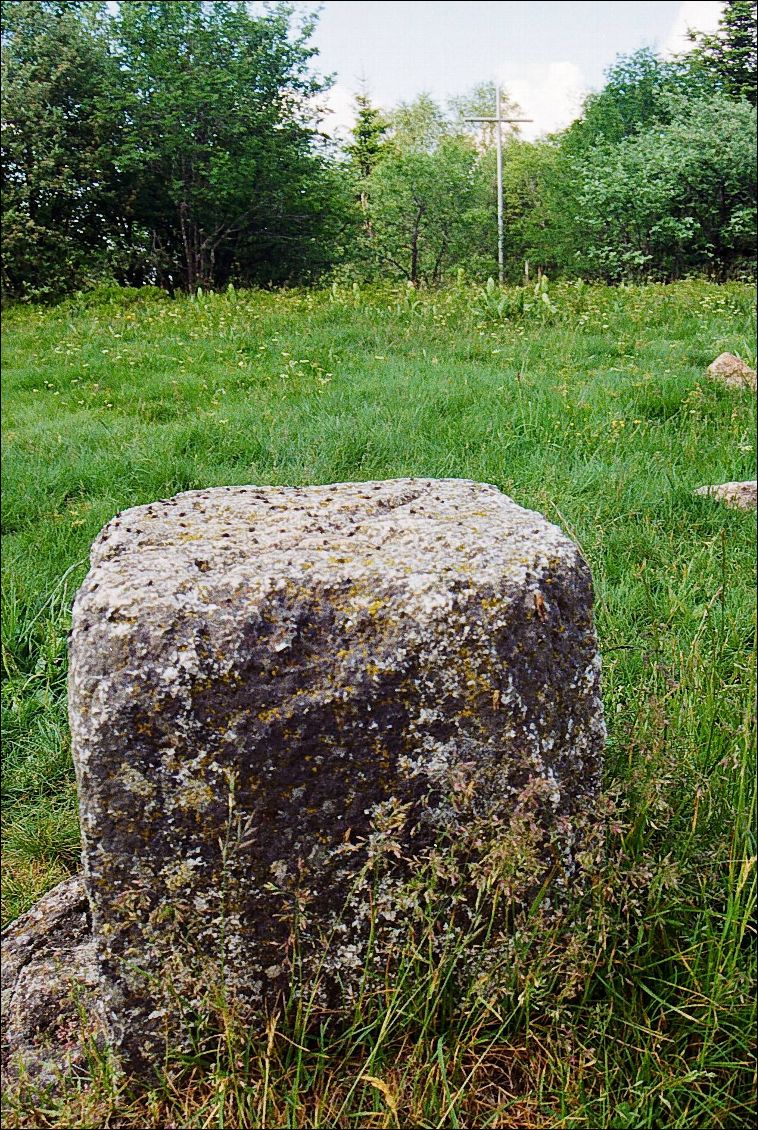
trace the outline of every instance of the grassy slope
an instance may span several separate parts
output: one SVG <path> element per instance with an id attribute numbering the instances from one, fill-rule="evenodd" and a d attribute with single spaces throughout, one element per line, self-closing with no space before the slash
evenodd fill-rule
<path id="1" fill-rule="evenodd" d="M 528 311 L 505 320 L 481 312 L 470 289 L 421 296 L 403 291 L 224 295 L 196 299 L 93 302 L 8 313 L 5 332 L 4 587 L 4 920 L 15 916 L 78 861 L 75 801 L 65 722 L 65 635 L 71 597 L 84 574 L 89 543 L 118 509 L 194 487 L 249 483 L 308 483 L 414 475 L 463 477 L 490 482 L 558 523 L 579 542 L 594 572 L 609 732 L 607 778 L 622 807 L 602 899 L 594 903 L 581 961 L 583 993 L 555 1008 L 549 973 L 528 979 L 515 1007 L 499 1023 L 472 1008 L 466 1024 L 439 1044 L 428 1025 L 409 1050 L 394 1026 L 371 1036 L 369 1060 L 331 1048 L 328 1072 L 318 1055 L 292 1092 L 293 1061 L 272 1041 L 266 1066 L 267 1090 L 245 1083 L 236 1114 L 214 1115 L 217 1125 L 439 1125 L 482 1125 L 639 1126 L 743 1125 L 751 1095 L 750 966 L 745 933 L 754 890 L 755 849 L 750 815 L 754 726 L 754 518 L 691 494 L 701 484 L 753 477 L 755 409 L 751 394 L 727 391 L 703 378 L 709 360 L 726 348 L 754 363 L 752 295 L 747 287 L 692 283 L 663 288 L 554 288 L 557 313 Z M 212 1106 L 231 1102 L 219 1076 L 180 1117 L 168 1086 L 128 1114 L 126 1101 L 103 1084 L 88 1100 L 121 1110 L 126 1125 L 202 1124 Z M 387 1080 L 388 1093 L 365 1081 L 349 1090 L 360 1073 Z M 88 1124 L 70 1109 L 49 1125 Z"/>

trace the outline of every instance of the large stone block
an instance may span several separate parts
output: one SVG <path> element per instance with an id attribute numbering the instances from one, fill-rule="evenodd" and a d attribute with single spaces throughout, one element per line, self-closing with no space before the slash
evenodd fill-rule
<path id="1" fill-rule="evenodd" d="M 71 639 L 70 714 L 80 797 L 85 869 L 110 1034 L 132 1064 L 158 1053 L 165 1038 L 179 1042 L 214 985 L 243 1016 L 272 1005 L 291 983 L 293 966 L 324 1002 L 349 1001 L 365 964 L 384 962 L 410 920 L 408 878 L 437 845 L 478 844 L 471 829 L 527 838 L 556 889 L 571 871 L 575 824 L 597 791 L 604 734 L 589 570 L 572 542 L 539 515 L 521 508 L 493 487 L 462 480 L 407 480 L 296 488 L 243 487 L 195 491 L 126 511 L 112 520 L 93 545 L 91 570 L 75 601 Z"/>

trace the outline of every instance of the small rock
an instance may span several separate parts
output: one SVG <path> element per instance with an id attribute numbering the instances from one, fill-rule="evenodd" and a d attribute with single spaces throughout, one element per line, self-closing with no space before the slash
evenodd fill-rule
<path id="1" fill-rule="evenodd" d="M 696 489 L 694 493 L 698 495 L 711 496 L 721 501 L 728 507 L 746 510 L 756 509 L 757 503 L 757 481 L 743 481 L 741 482 L 730 482 L 718 485 L 707 485 Z"/>
<path id="2" fill-rule="evenodd" d="M 61 882 L 41 899 L 32 908 L 2 932 L 2 1064 L 4 1085 L 11 1085 L 22 1075 L 37 1088 L 55 1087 L 63 1071 L 85 1067 L 86 1057 L 83 1042 L 99 1031 L 93 994 L 99 982 L 88 901 L 81 875 Z M 84 1006 L 90 1021 L 89 1030 L 81 1018 L 79 1006 Z"/>
<path id="3" fill-rule="evenodd" d="M 728 352 L 724 352 L 716 358 L 707 370 L 708 375 L 712 378 L 720 381 L 728 387 L 735 388 L 745 388 L 756 389 L 756 371 L 750 368 L 738 357 Z"/>

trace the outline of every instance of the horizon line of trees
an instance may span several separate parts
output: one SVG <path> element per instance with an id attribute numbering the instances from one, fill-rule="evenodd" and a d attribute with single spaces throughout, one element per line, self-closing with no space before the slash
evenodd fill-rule
<path id="1" fill-rule="evenodd" d="M 314 72 L 313 15 L 298 19 L 291 5 L 277 4 L 256 12 L 243 0 L 139 0 L 111 9 L 100 0 L 2 0 L 2 300 L 55 300 L 101 281 L 193 292 L 200 287 L 305 285 L 335 278 L 350 282 L 401 278 L 415 285 L 439 285 L 457 271 L 478 279 L 496 273 L 496 182 L 493 126 L 474 126 L 465 119 L 493 113 L 495 87 L 486 83 L 442 107 L 426 94 L 386 112 L 374 105 L 365 89 L 356 95 L 356 120 L 349 143 L 340 147 L 320 130 L 328 82 Z M 580 119 L 548 138 L 528 143 L 511 126 L 505 138 L 504 185 L 507 278 L 519 282 L 527 262 L 553 275 L 620 282 L 704 273 L 718 279 L 755 275 L 756 226 L 756 0 L 727 0 L 716 35 L 692 34 L 692 50 L 667 60 L 646 48 L 614 62 L 602 90 L 587 97 Z"/>

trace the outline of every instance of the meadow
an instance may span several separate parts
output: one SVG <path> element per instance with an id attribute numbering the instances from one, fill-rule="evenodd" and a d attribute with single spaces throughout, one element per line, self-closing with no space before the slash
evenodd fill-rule
<path id="1" fill-rule="evenodd" d="M 569 941 L 524 922 L 508 990 L 494 1006 L 474 990 L 451 1002 L 443 974 L 414 955 L 399 991 L 368 1004 L 346 1034 L 324 1024 L 315 1038 L 287 1014 L 258 1034 L 229 1031 L 211 1061 L 167 1062 L 152 1086 L 134 1088 L 93 1048 L 91 1078 L 42 1098 L 23 1085 L 6 1096 L 4 1125 L 51 1127 L 738 1127 L 752 1125 L 755 1097 L 755 517 L 692 493 L 697 486 L 755 477 L 755 397 L 707 380 L 706 366 L 725 349 L 755 366 L 754 291 L 746 285 L 702 282 L 612 288 L 567 283 L 499 292 L 463 283 L 434 293 L 399 287 L 207 294 L 172 299 L 158 292 L 100 288 L 52 308 L 14 307 L 3 316 L 3 924 L 78 866 L 78 822 L 66 716 L 66 640 L 72 596 L 85 575 L 90 542 L 115 512 L 187 489 L 247 483 L 295 485 L 412 476 L 465 478 L 488 482 L 558 524 L 578 543 L 593 572 L 608 735 L 605 781 L 606 836 L 586 893 L 571 910 Z"/>

